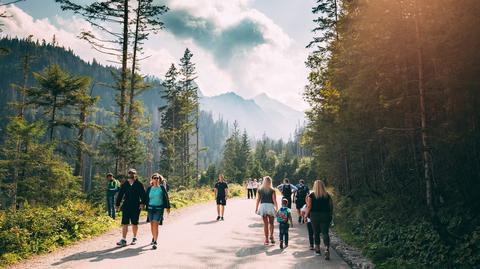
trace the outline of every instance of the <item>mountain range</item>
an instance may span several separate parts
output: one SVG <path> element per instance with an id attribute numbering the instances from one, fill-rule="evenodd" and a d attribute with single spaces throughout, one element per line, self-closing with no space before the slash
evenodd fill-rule
<path id="1" fill-rule="evenodd" d="M 22 81 L 20 62 L 26 51 L 36 54 L 29 69 L 36 72 L 53 63 L 57 63 L 65 70 L 77 75 L 84 75 L 92 78 L 96 83 L 91 93 L 101 98 L 97 105 L 101 110 L 97 114 L 107 113 L 116 110 L 115 96 L 117 92 L 103 85 L 114 84 L 111 74 L 115 68 L 104 66 L 95 61 L 88 63 L 84 61 L 71 50 L 47 44 L 16 39 L 0 38 L 0 47 L 8 48 L 9 53 L 1 58 L 0 73 L 0 133 L 6 123 L 9 113 L 8 101 L 12 98 L 11 84 Z M 281 138 L 288 139 L 299 123 L 303 125 L 304 117 L 303 113 L 292 108 L 264 94 L 260 94 L 251 99 L 244 98 L 233 92 L 212 96 L 204 96 L 199 88 L 201 110 L 210 111 L 214 119 L 222 119 L 229 122 L 231 126 L 236 120 L 241 130 L 246 129 L 249 135 L 258 139 L 265 135 L 271 138 L 277 139 Z M 158 107 L 166 104 L 162 97 L 164 89 L 161 85 L 161 80 L 150 76 L 149 80 L 154 87 L 137 96 L 144 104 L 146 110 L 152 118 L 152 130 L 157 131 L 160 127 L 160 118 Z M 28 78 L 29 86 L 34 86 L 34 78 L 30 74 Z M 97 116 L 97 120 L 101 119 L 105 121 L 101 116 Z"/>
<path id="2" fill-rule="evenodd" d="M 201 110 L 210 111 L 214 116 L 221 117 L 225 120 L 231 123 L 237 121 L 241 130 L 245 129 L 249 135 L 257 139 L 265 135 L 271 138 L 277 139 L 281 138 L 287 140 L 293 133 L 296 127 L 304 123 L 304 116 L 303 112 L 298 111 L 270 97 L 264 93 L 258 95 L 251 99 L 246 99 L 233 92 L 229 92 L 215 96 L 204 96 L 200 98 Z"/>

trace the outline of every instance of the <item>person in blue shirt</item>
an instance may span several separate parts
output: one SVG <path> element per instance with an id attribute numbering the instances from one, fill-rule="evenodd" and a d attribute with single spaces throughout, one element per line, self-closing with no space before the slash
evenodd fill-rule
<path id="1" fill-rule="evenodd" d="M 163 176 L 157 173 L 154 173 L 151 178 L 151 186 L 149 186 L 146 192 L 146 202 L 147 206 L 148 216 L 147 222 L 150 222 L 151 226 L 152 238 L 152 248 L 155 249 L 157 248 L 157 242 L 159 231 L 159 225 L 163 225 L 164 212 L 165 208 L 169 214 L 170 212 L 170 203 L 168 193 L 166 189 L 161 182 L 163 182 Z"/>
<path id="2" fill-rule="evenodd" d="M 291 211 L 288 207 L 288 199 L 284 198 L 282 200 L 282 207 L 278 210 L 277 215 L 277 221 L 279 224 L 280 250 L 281 249 L 285 248 L 283 246 L 288 247 L 289 236 L 288 231 L 290 227 L 293 227 L 293 223 L 292 218 Z"/>

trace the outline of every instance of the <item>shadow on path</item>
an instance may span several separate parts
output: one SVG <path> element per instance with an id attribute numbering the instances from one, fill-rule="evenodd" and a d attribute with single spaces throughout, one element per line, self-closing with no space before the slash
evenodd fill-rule
<path id="1" fill-rule="evenodd" d="M 219 222 L 216 220 L 212 220 L 210 221 L 198 222 L 194 225 L 206 225 L 215 223 Z"/>
<path id="2" fill-rule="evenodd" d="M 90 262 L 98 262 L 107 259 L 119 259 L 132 257 L 138 255 L 146 250 L 145 247 L 148 247 L 149 245 L 139 247 L 135 248 L 129 248 L 128 246 L 123 248 L 119 247 L 115 247 L 99 251 L 83 252 L 76 253 L 69 256 L 64 257 L 59 261 L 51 264 L 55 266 L 63 264 L 69 262 L 74 261 L 87 260 L 91 259 Z M 113 251 L 122 249 L 121 251 L 115 252 Z"/>

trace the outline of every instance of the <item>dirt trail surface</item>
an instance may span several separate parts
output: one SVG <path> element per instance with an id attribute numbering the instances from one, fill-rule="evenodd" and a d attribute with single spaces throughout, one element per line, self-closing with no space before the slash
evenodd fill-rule
<path id="1" fill-rule="evenodd" d="M 278 224 L 275 222 L 275 238 L 277 242 L 273 245 L 263 246 L 263 225 L 260 217 L 254 213 L 255 201 L 243 199 L 228 200 L 224 221 L 216 221 L 216 211 L 214 203 L 203 204 L 180 210 L 167 217 L 164 225 L 160 227 L 159 244 L 157 250 L 152 250 L 150 245 L 151 237 L 149 224 L 140 225 L 137 244 L 121 248 L 114 246 L 120 237 L 120 230 L 116 229 L 104 235 L 46 255 L 40 256 L 21 264 L 9 268 L 11 269 L 70 268 L 80 269 L 89 268 L 107 269 L 182 268 L 295 268 L 350 268 L 332 249 L 331 254 L 331 261 L 325 261 L 323 256 L 314 256 L 313 252 L 309 250 L 306 225 L 300 225 L 294 221 L 294 227 L 290 229 L 290 238 L 289 247 L 283 250 L 279 249 L 278 230 Z M 130 231 L 127 240 L 130 244 L 132 235 Z"/>

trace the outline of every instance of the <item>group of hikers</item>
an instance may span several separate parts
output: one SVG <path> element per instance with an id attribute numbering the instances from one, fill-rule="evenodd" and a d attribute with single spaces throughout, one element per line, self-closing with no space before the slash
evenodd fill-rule
<path id="1" fill-rule="evenodd" d="M 284 179 L 282 184 L 276 187 L 282 195 L 280 209 L 277 204 L 277 194 L 272 184 L 272 180 L 268 175 L 259 180 L 251 178 L 247 183 L 247 199 L 256 199 L 255 208 L 255 213 L 262 217 L 264 227 L 265 245 L 275 244 L 274 233 L 274 224 L 275 218 L 279 224 L 280 249 L 288 247 L 289 239 L 289 228 L 293 226 L 291 207 L 295 203 L 299 224 L 307 223 L 310 250 L 314 250 L 316 255 L 321 255 L 320 244 L 320 235 L 322 235 L 325 248 L 325 259 L 330 259 L 330 247 L 329 228 L 332 222 L 333 210 L 332 198 L 326 190 L 324 182 L 318 179 L 314 182 L 312 192 L 302 179 L 298 185 L 291 184 L 288 179 Z M 163 225 L 164 211 L 170 212 L 170 202 L 168 194 L 169 189 L 166 179 L 158 173 L 151 175 L 150 184 L 147 188 L 137 179 L 137 173 L 135 169 L 129 169 L 127 180 L 122 183 L 114 178 L 111 173 L 107 173 L 107 205 L 109 217 L 115 218 L 115 212 L 122 211 L 122 238 L 116 245 L 125 247 L 127 243 L 128 226 L 132 225 L 133 238 L 130 244 L 134 245 L 137 241 L 138 224 L 141 210 L 145 207 L 148 213 L 147 220 L 151 225 L 152 240 L 151 244 L 153 249 L 157 248 L 159 225 Z M 214 188 L 217 211 L 217 221 L 223 221 L 225 208 L 229 194 L 228 189 L 224 176 L 220 174 Z"/>
<path id="2" fill-rule="evenodd" d="M 152 239 L 151 244 L 153 249 L 157 249 L 157 242 L 159 230 L 159 225 L 163 224 L 164 211 L 170 212 L 170 202 L 168 194 L 168 185 L 164 177 L 158 173 L 154 173 L 150 179 L 150 185 L 146 188 L 137 178 L 137 173 L 135 169 L 129 169 L 127 180 L 122 183 L 114 178 L 111 173 L 107 173 L 107 208 L 109 216 L 115 219 L 115 212 L 122 211 L 122 239 L 116 244 L 119 246 L 126 246 L 127 242 L 126 238 L 128 233 L 128 226 L 132 225 L 133 238 L 130 244 L 134 246 L 137 242 L 138 227 L 141 210 L 145 207 L 148 213 L 146 222 L 150 222 L 151 226 Z"/>
<path id="3" fill-rule="evenodd" d="M 275 244 L 274 235 L 274 225 L 275 217 L 279 225 L 279 230 L 280 248 L 288 247 L 289 237 L 288 229 L 293 226 L 292 213 L 291 214 L 292 201 L 295 203 L 298 216 L 298 223 L 302 224 L 306 222 L 307 226 L 310 250 L 314 250 L 316 255 L 321 255 L 320 242 L 320 235 L 322 235 L 325 248 L 325 259 L 330 260 L 330 245 L 329 228 L 332 222 L 333 216 L 333 202 L 331 197 L 326 190 L 324 182 L 318 179 L 314 182 L 312 192 L 302 179 L 298 185 L 291 184 L 288 179 L 284 179 L 283 183 L 276 187 L 282 195 L 281 205 L 278 209 L 276 192 L 272 185 L 272 180 L 269 176 L 265 176 L 256 198 L 255 212 L 262 217 L 264 226 L 264 245 Z"/>

